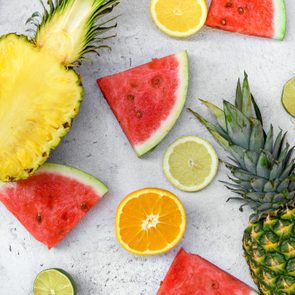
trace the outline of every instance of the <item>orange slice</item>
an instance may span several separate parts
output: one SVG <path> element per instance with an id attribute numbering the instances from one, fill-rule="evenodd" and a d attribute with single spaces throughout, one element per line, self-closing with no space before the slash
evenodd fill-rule
<path id="1" fill-rule="evenodd" d="M 186 226 L 186 217 L 185 210 L 179 199 L 173 194 L 165 190 L 159 189 L 148 188 L 133 192 L 125 197 L 118 207 L 116 217 L 116 236 L 123 248 L 134 254 L 146 256 L 159 254 L 167 252 L 178 244 L 182 238 L 184 234 Z"/>
<path id="2" fill-rule="evenodd" d="M 207 17 L 208 11 L 207 5 L 205 0 L 151 0 L 150 9 L 151 15 L 153 20 L 159 29 L 170 36 L 179 38 L 191 36 L 200 30 L 204 25 Z"/>

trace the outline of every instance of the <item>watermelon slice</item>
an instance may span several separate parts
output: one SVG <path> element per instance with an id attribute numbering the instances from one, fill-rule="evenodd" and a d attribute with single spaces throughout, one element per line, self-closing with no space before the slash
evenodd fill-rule
<path id="1" fill-rule="evenodd" d="M 159 59 L 155 59 L 148 63 L 126 71 L 96 80 L 107 101 L 118 120 L 122 128 L 138 156 L 141 156 L 149 151 L 159 144 L 162 139 L 167 135 L 177 120 L 183 108 L 186 99 L 188 86 L 188 62 L 186 50 L 177 54 Z"/>
<path id="2" fill-rule="evenodd" d="M 0 199 L 7 208 L 37 240 L 48 246 L 49 249 L 53 247 L 63 239 L 80 221 L 87 213 L 102 197 L 109 189 L 97 179 L 75 168 L 57 164 L 45 164 L 37 173 L 28 179 L 13 183 L 1 184 L 0 191 Z"/>
<path id="3" fill-rule="evenodd" d="M 207 19 L 206 25 L 211 27 L 233 32 L 238 32 L 244 34 L 276 39 L 283 40 L 286 32 L 286 15 L 285 0 L 212 0 Z"/>
<path id="4" fill-rule="evenodd" d="M 157 294 L 158 295 L 254 295 L 258 295 L 258 293 L 234 277 L 197 255 L 187 253 L 182 248 L 177 255 L 168 272 Z"/>

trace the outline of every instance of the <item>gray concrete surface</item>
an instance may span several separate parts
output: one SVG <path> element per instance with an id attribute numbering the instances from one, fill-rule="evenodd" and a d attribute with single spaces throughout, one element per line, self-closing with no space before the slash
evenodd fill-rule
<path id="1" fill-rule="evenodd" d="M 205 28 L 196 36 L 187 40 L 174 40 L 164 35 L 156 29 L 149 16 L 149 0 L 123 0 L 114 14 L 122 14 L 118 21 L 118 37 L 107 43 L 113 47 L 112 51 L 103 51 L 100 58 L 93 57 L 93 63 L 86 63 L 80 69 L 85 89 L 85 101 L 70 133 L 53 153 L 51 158 L 54 162 L 70 164 L 89 172 L 98 177 L 110 187 L 110 192 L 107 196 L 60 245 L 50 251 L 34 240 L 12 215 L 1 205 L 0 212 L 0 295 L 25 295 L 32 294 L 32 284 L 37 273 L 44 269 L 54 267 L 62 268 L 70 272 L 76 281 L 79 295 L 91 295 L 102 294 L 109 295 L 138 294 L 151 295 L 155 294 L 175 255 L 180 247 L 203 256 L 253 287 L 247 267 L 242 255 L 241 242 L 243 230 L 246 226 L 249 212 L 240 213 L 236 203 L 225 203 L 230 194 L 218 180 L 226 178 L 225 168 L 221 167 L 214 183 L 204 190 L 198 193 L 189 194 L 181 192 L 171 186 L 162 173 L 161 164 L 162 155 L 168 144 L 179 136 L 193 134 L 201 136 L 211 141 L 221 157 L 225 156 L 203 127 L 185 110 L 178 122 L 167 138 L 151 153 L 141 160 L 136 157 L 95 83 L 95 79 L 148 61 L 153 57 L 161 57 L 187 48 L 189 54 L 191 78 L 186 107 L 193 107 L 204 114 L 208 113 L 195 98 L 202 97 L 221 105 L 222 98 L 233 99 L 237 77 L 242 75 L 244 70 L 248 72 L 253 92 L 261 108 L 266 124 L 270 123 L 289 131 L 289 140 L 294 143 L 294 126 L 279 102 L 283 83 L 294 75 L 295 63 L 294 41 L 295 35 L 295 1 L 287 0 L 288 16 L 288 34 L 284 42 L 260 39 Z M 170 190 L 179 196 L 187 210 L 188 222 L 186 234 L 180 245 L 165 255 L 143 258 L 132 255 L 124 251 L 116 240 L 114 230 L 115 210 L 121 199 L 128 193 L 137 189 L 150 186 L 160 187 Z M 22 34 L 25 30 L 25 21 L 30 14 L 41 7 L 37 0 L 0 0 L 0 33 L 17 32 Z"/>

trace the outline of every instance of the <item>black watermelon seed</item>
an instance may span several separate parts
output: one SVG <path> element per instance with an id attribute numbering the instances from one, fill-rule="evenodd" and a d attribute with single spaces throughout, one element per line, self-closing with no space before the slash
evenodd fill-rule
<path id="1" fill-rule="evenodd" d="M 127 94 L 127 100 L 132 101 L 134 101 L 135 98 L 134 95 L 129 94 L 128 96 Z"/>
<path id="2" fill-rule="evenodd" d="M 244 8 L 243 7 L 239 7 L 238 10 L 239 14 L 243 14 L 244 12 Z"/>
<path id="3" fill-rule="evenodd" d="M 137 118 L 142 118 L 142 112 L 140 111 L 136 111 L 135 115 L 136 115 Z"/>
<path id="4" fill-rule="evenodd" d="M 81 205 L 80 206 L 83 211 L 88 211 L 89 209 L 86 203 L 81 203 Z"/>
<path id="5" fill-rule="evenodd" d="M 156 77 L 152 78 L 152 82 L 151 80 L 153 86 L 158 87 L 162 84 L 162 80 L 160 76 L 154 76 Z"/>
<path id="6" fill-rule="evenodd" d="M 41 224 L 43 219 L 41 213 L 38 213 L 36 217 L 37 222 L 40 224 Z"/>

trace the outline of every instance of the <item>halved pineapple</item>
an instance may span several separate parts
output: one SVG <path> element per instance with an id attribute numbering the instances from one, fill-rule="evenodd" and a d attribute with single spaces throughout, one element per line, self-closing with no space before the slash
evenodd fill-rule
<path id="1" fill-rule="evenodd" d="M 61 138 L 68 132 L 72 120 L 78 112 L 83 90 L 79 78 L 73 70 L 67 70 L 60 64 L 56 58 L 45 51 L 40 51 L 24 38 L 11 34 L 0 40 L 0 81 L 6 81 L 0 85 L 0 120 L 1 124 L 0 133 L 0 180 L 5 181 L 12 181 L 29 176 L 35 170 L 46 160 L 51 149 L 58 145 Z"/>
<path id="2" fill-rule="evenodd" d="M 72 120 L 78 113 L 83 94 L 83 89 L 78 75 L 71 68 L 75 63 L 76 67 L 84 55 L 101 47 L 96 43 L 103 40 L 100 34 L 113 27 L 106 25 L 109 21 L 98 24 L 95 21 L 104 14 L 111 12 L 112 8 L 117 4 L 117 0 L 48 0 L 49 8 L 44 8 L 44 15 L 35 12 L 30 20 L 36 26 L 36 18 L 40 17 L 40 24 L 31 43 L 26 37 L 13 34 L 4 35 L 0 39 L 0 168 L 0 181 L 15 181 L 29 177 L 36 169 L 46 161 L 51 150 L 57 146 L 62 138 L 70 129 Z"/>

